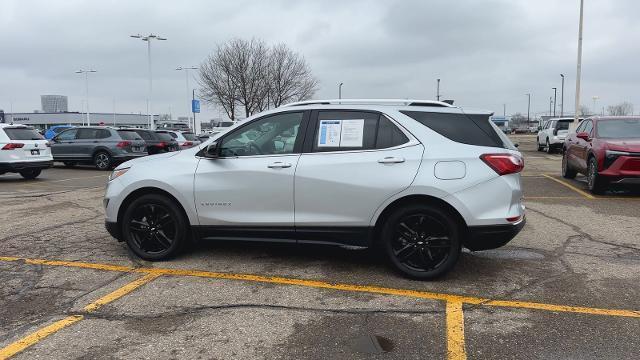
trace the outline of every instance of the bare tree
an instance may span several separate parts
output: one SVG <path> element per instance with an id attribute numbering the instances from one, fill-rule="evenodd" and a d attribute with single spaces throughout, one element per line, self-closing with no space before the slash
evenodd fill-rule
<path id="1" fill-rule="evenodd" d="M 299 101 L 308 99 L 313 96 L 317 88 L 318 82 L 313 76 L 309 67 L 304 58 L 290 49 L 284 44 L 280 44 L 275 46 L 271 49 L 269 65 L 269 101 L 275 108 L 289 102 Z"/>
<path id="2" fill-rule="evenodd" d="M 578 112 L 579 116 L 587 116 L 592 114 L 591 109 L 588 107 L 584 105 L 580 106 L 580 107 Z"/>
<path id="3" fill-rule="evenodd" d="M 609 115 L 618 116 L 632 115 L 633 113 L 633 104 L 632 104 L 628 102 L 624 102 L 619 104 L 613 105 L 607 107 L 607 111 Z"/>
<path id="4" fill-rule="evenodd" d="M 229 48 L 225 46 L 219 46 L 216 50 L 214 54 L 210 55 L 200 66 L 199 73 L 201 89 L 200 93 L 202 98 L 207 102 L 216 104 L 222 107 L 231 120 L 235 120 L 237 103 L 238 90 L 232 75 L 233 69 L 232 59 L 233 55 Z"/>

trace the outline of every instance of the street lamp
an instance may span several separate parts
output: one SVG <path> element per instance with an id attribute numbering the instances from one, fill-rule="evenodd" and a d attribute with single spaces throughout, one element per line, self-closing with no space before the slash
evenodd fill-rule
<path id="1" fill-rule="evenodd" d="M 163 41 L 167 39 L 157 35 L 151 34 L 145 36 L 138 34 L 136 35 L 130 35 L 130 37 L 143 40 L 147 42 L 148 57 L 148 73 L 149 77 L 148 92 L 147 107 L 149 128 L 153 130 L 155 128 L 153 120 L 152 109 L 152 78 L 151 55 L 151 40 L 159 40 Z"/>
<path id="2" fill-rule="evenodd" d="M 440 101 L 440 82 L 442 80 L 438 78 L 437 81 L 437 101 Z"/>
<path id="3" fill-rule="evenodd" d="M 528 102 L 527 119 L 527 126 L 529 125 L 530 119 L 530 111 L 531 95 L 532 94 L 528 93 L 524 95 L 527 95 L 528 97 Z"/>
<path id="4" fill-rule="evenodd" d="M 177 67 L 176 70 L 179 71 L 183 71 L 185 72 L 186 84 L 187 96 L 189 107 L 188 105 L 187 119 L 189 119 L 189 113 L 191 113 L 192 107 L 191 109 L 190 92 L 191 94 L 189 83 L 189 70 L 197 70 L 198 68 L 199 67 L 192 66 L 190 67 Z M 195 131 L 195 116 L 194 114 L 193 121 L 194 121 L 192 129 Z M 191 120 L 188 120 L 189 126 L 190 128 L 191 126 Z"/>
<path id="5" fill-rule="evenodd" d="M 84 74 L 85 76 L 85 88 L 86 102 L 86 106 L 87 126 L 91 125 L 90 124 L 90 120 L 89 101 L 89 95 L 88 74 L 90 73 L 94 73 L 98 71 L 92 69 L 86 70 L 81 69 L 74 72 L 77 74 Z M 84 126 L 84 122 L 83 120 L 83 124 Z"/>
<path id="6" fill-rule="evenodd" d="M 556 117 L 556 110 L 557 92 L 557 88 L 555 87 L 551 88 L 554 90 L 553 107 L 553 116 Z"/>
<path id="7" fill-rule="evenodd" d="M 592 96 L 593 104 L 593 115 L 596 115 L 597 114 L 596 105 L 597 100 L 599 100 L 599 96 Z"/>
<path id="8" fill-rule="evenodd" d="M 570 132 L 574 132 L 578 124 L 579 119 L 580 99 L 580 92 L 581 88 L 580 84 L 581 78 L 582 48 L 583 32 L 583 16 L 584 0 L 580 0 L 579 24 L 578 43 L 577 65 L 576 78 L 575 106 L 574 121 L 570 123 Z"/>
<path id="9" fill-rule="evenodd" d="M 560 74 L 562 80 L 561 91 L 561 117 L 563 117 L 564 98 L 564 84 L 565 78 L 564 74 Z"/>
<path id="10" fill-rule="evenodd" d="M 342 90 L 341 90 L 343 85 L 342 81 L 339 85 L 339 99 L 343 98 L 342 97 Z"/>

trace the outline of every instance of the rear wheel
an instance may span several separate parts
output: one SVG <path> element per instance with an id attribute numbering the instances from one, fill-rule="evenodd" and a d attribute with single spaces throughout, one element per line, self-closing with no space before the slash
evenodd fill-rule
<path id="1" fill-rule="evenodd" d="M 598 166 L 597 161 L 595 157 L 592 157 L 589 159 L 587 175 L 588 188 L 592 193 L 597 194 L 602 194 L 605 190 L 607 184 L 606 180 L 601 177 L 598 173 Z"/>
<path id="2" fill-rule="evenodd" d="M 94 164 L 98 170 L 107 170 L 111 168 L 112 162 L 111 156 L 106 152 L 102 151 L 97 153 L 94 156 Z"/>
<path id="3" fill-rule="evenodd" d="M 187 222 L 180 208 L 170 199 L 164 196 L 155 194 L 142 195 L 131 203 L 124 213 L 122 221 L 122 231 L 123 237 L 130 249 L 139 257 L 146 260 L 163 260 L 173 257 L 180 251 L 187 238 Z"/>
<path id="4" fill-rule="evenodd" d="M 546 141 L 546 152 L 549 154 L 551 154 L 553 151 L 550 144 L 548 138 Z"/>
<path id="5" fill-rule="evenodd" d="M 573 169 L 568 162 L 568 156 L 565 149 L 565 151 L 563 151 L 562 162 L 562 176 L 565 178 L 569 179 L 573 179 L 575 178 L 577 174 L 576 170 Z"/>
<path id="6" fill-rule="evenodd" d="M 402 273 L 410 277 L 423 280 L 432 279 L 442 275 L 451 270 L 458 260 L 461 250 L 460 229 L 452 214 L 437 207 L 426 205 L 411 205 L 397 210 L 386 220 L 381 233 L 381 237 L 387 257 L 393 266 Z"/>
<path id="7" fill-rule="evenodd" d="M 22 177 L 29 180 L 37 178 L 41 173 L 41 169 L 26 169 L 28 170 L 23 170 L 19 172 Z"/>

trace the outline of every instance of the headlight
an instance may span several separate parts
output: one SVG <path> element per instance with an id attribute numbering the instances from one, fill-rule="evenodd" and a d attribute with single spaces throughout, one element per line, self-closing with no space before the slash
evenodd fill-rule
<path id="1" fill-rule="evenodd" d="M 112 172 L 109 177 L 109 181 L 111 181 L 125 174 L 130 168 L 124 168 L 120 169 L 117 169 Z"/>
<path id="2" fill-rule="evenodd" d="M 631 154 L 629 152 L 610 150 L 606 150 L 606 156 L 616 157 L 619 156 L 627 156 Z"/>

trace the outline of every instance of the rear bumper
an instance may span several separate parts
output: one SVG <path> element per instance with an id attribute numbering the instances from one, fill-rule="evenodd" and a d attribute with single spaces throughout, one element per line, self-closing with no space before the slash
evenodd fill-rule
<path id="1" fill-rule="evenodd" d="M 468 230 L 468 235 L 466 240 L 463 245 L 467 248 L 473 251 L 486 250 L 498 248 L 504 246 L 516 236 L 523 228 L 526 222 L 526 218 L 523 217 L 521 221 L 515 224 L 494 225 L 482 226 L 470 226 Z"/>
<path id="2" fill-rule="evenodd" d="M 123 241 L 122 238 L 120 230 L 118 226 L 118 223 L 105 221 L 105 227 L 111 236 L 115 238 L 119 241 Z"/>
<path id="3" fill-rule="evenodd" d="M 53 167 L 53 161 L 28 161 L 26 162 L 20 162 L 0 163 L 0 172 L 16 172 L 27 169 L 32 169 L 37 168 L 41 169 Z"/>

